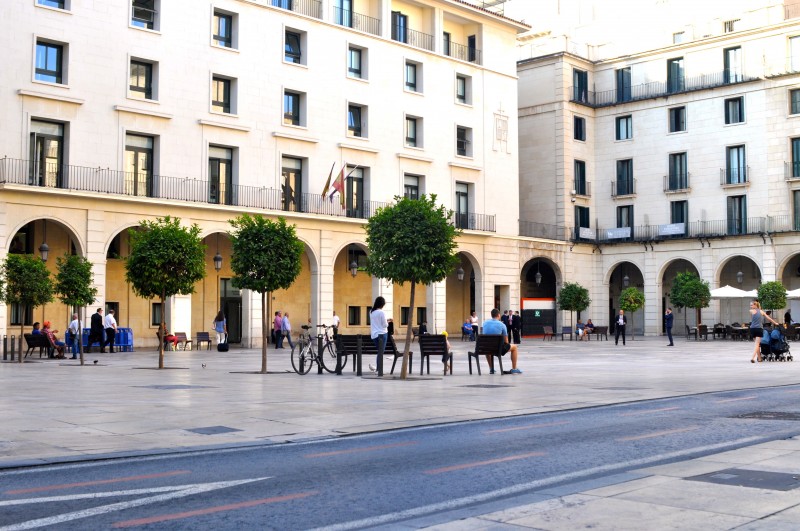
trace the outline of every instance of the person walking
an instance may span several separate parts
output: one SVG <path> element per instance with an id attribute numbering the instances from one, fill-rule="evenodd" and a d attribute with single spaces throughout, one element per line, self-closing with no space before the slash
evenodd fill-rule
<path id="1" fill-rule="evenodd" d="M 756 357 L 760 363 L 763 359 L 760 355 L 760 345 L 763 335 L 763 322 L 765 318 L 775 325 L 779 324 L 774 320 L 768 314 L 762 310 L 759 301 L 752 301 L 750 304 L 750 308 L 751 320 L 749 329 L 750 333 L 750 339 L 754 341 L 754 350 L 750 362 L 755 363 Z"/>
<path id="2" fill-rule="evenodd" d="M 216 333 L 217 344 L 225 343 L 227 340 L 227 322 L 224 314 L 221 309 L 216 316 L 213 323 L 213 329 Z"/>
<path id="3" fill-rule="evenodd" d="M 385 305 L 385 298 L 379 295 L 374 302 L 370 316 L 371 338 L 377 349 L 376 365 L 369 364 L 370 371 L 374 372 L 377 370 L 378 376 L 383 376 L 383 356 L 388 337 L 388 322 L 383 309 Z"/>
<path id="4" fill-rule="evenodd" d="M 117 328 L 117 323 L 114 316 L 114 310 L 110 309 L 104 320 L 104 324 L 106 339 L 101 350 L 102 353 L 106 345 L 109 345 L 111 353 L 114 353 L 115 339 Z"/>
<path id="5" fill-rule="evenodd" d="M 90 331 L 87 343 L 87 353 L 91 352 L 91 348 L 94 343 L 99 343 L 101 353 L 105 352 L 104 346 L 103 327 L 103 308 L 98 308 L 95 314 L 91 315 L 90 326 Z"/>
<path id="6" fill-rule="evenodd" d="M 664 321 L 665 319 L 665 327 L 667 335 L 670 343 L 666 346 L 674 346 L 672 332 L 674 317 L 671 306 L 666 311 Z"/>
<path id="7" fill-rule="evenodd" d="M 615 345 L 618 345 L 620 334 L 622 337 L 623 345 L 627 344 L 626 343 L 626 332 L 627 316 L 624 315 L 624 310 L 620 309 L 619 314 L 615 322 L 616 323 L 615 330 Z"/>
<path id="8" fill-rule="evenodd" d="M 294 345 L 292 341 L 291 334 L 292 333 L 291 324 L 289 318 L 289 313 L 285 312 L 282 320 L 281 329 L 281 333 L 283 337 L 285 337 L 289 344 L 290 349 L 294 350 Z"/>
<path id="9" fill-rule="evenodd" d="M 282 348 L 282 337 L 281 333 L 282 319 L 282 315 L 280 310 L 275 312 L 275 316 L 273 322 L 273 335 L 276 349 Z"/>
<path id="10" fill-rule="evenodd" d="M 69 335 L 70 333 L 69 339 L 72 346 L 72 355 L 71 359 L 78 359 L 79 345 L 81 334 L 82 327 L 77 313 L 72 313 L 72 320 L 69 325 L 68 330 Z"/>

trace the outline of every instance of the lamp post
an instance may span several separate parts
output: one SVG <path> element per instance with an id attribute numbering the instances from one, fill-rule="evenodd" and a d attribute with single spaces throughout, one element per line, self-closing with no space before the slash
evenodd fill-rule
<path id="1" fill-rule="evenodd" d="M 535 275 L 535 282 L 537 286 L 537 289 L 541 284 L 542 280 L 542 276 L 540 272 L 540 262 L 541 261 L 537 260 L 537 271 Z"/>
<path id="2" fill-rule="evenodd" d="M 46 218 L 43 222 L 43 239 L 42 243 L 38 249 L 40 253 L 41 260 L 44 262 L 47 262 L 49 254 L 49 247 L 46 241 Z"/>
<path id="3" fill-rule="evenodd" d="M 220 297 L 221 297 L 219 281 L 219 273 L 222 268 L 223 259 L 219 251 L 219 232 L 216 236 L 217 246 L 217 250 L 215 255 L 213 258 L 214 267 L 216 272 L 216 277 L 217 305 L 217 310 L 221 310 L 220 305 L 221 304 Z"/>

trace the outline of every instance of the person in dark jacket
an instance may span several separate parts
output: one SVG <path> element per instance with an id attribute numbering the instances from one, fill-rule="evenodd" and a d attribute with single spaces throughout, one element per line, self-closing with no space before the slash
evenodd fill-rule
<path id="1" fill-rule="evenodd" d="M 91 352 L 91 347 L 94 343 L 98 343 L 100 346 L 100 352 L 105 352 L 104 347 L 104 335 L 103 310 L 102 308 L 98 308 L 96 313 L 91 316 L 90 331 L 87 343 L 87 353 Z"/>
<path id="2" fill-rule="evenodd" d="M 670 343 L 666 346 L 674 346 L 672 332 L 674 317 L 671 307 L 666 310 L 664 321 L 665 319 L 665 326 L 667 335 Z"/>
<path id="3" fill-rule="evenodd" d="M 627 316 L 624 315 L 624 310 L 620 309 L 619 314 L 615 320 L 615 345 L 618 345 L 620 334 L 622 337 L 623 345 L 627 344 L 626 343 L 626 336 L 625 338 L 627 320 Z"/>
<path id="4" fill-rule="evenodd" d="M 521 344 L 521 317 L 519 311 L 515 311 L 512 317 L 510 317 L 511 325 L 511 329 L 513 337 L 513 342 L 516 344 Z"/>

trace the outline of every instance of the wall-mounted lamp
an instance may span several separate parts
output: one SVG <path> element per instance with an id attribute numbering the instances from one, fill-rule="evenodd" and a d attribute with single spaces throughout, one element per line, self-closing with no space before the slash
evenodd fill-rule
<path id="1" fill-rule="evenodd" d="M 627 274 L 626 273 L 623 277 L 622 281 L 623 285 L 625 288 L 629 287 L 630 283 L 630 280 Z"/>
<path id="2" fill-rule="evenodd" d="M 43 262 L 47 262 L 49 254 L 49 247 L 46 242 L 46 220 L 43 220 L 43 240 L 38 250 L 39 250 L 41 259 Z"/>
<path id="3" fill-rule="evenodd" d="M 540 262 L 541 261 L 537 260 L 537 271 L 535 275 L 535 282 L 538 288 L 541 284 L 542 280 L 542 276 L 540 272 Z"/>
<path id="4" fill-rule="evenodd" d="M 214 267 L 217 272 L 221 271 L 223 259 L 219 252 L 219 232 L 216 236 L 217 246 L 217 250 L 215 256 L 213 257 Z"/>
<path id="5" fill-rule="evenodd" d="M 460 265 L 456 271 L 456 273 L 458 281 L 463 281 L 465 274 L 465 272 L 461 266 Z"/>

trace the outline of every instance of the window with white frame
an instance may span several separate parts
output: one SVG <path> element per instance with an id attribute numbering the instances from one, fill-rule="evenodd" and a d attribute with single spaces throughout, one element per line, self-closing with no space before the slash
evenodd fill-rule
<path id="1" fill-rule="evenodd" d="M 159 24 L 159 17 L 161 0 L 131 0 L 131 26 L 139 28 L 158 31 L 160 29 Z"/>
<path id="2" fill-rule="evenodd" d="M 236 79 L 215 75 L 212 78 L 212 86 L 211 111 L 227 114 L 237 114 L 236 103 Z"/>
<path id="3" fill-rule="evenodd" d="M 67 76 L 66 61 L 68 45 L 61 43 L 38 38 L 36 42 L 35 69 L 34 80 L 58 84 L 67 84 Z"/>
<path id="4" fill-rule="evenodd" d="M 473 150 L 472 149 L 472 129 L 467 127 L 457 126 L 456 131 L 456 155 L 467 157 L 472 157 Z"/>
<path id="5" fill-rule="evenodd" d="M 55 8 L 53 9 L 70 10 L 70 0 L 36 0 L 36 5 L 46 7 Z"/>
<path id="6" fill-rule="evenodd" d="M 220 47 L 234 49 L 238 49 L 238 37 L 237 33 L 238 17 L 236 13 L 215 9 L 212 22 L 212 38 L 215 45 Z"/>
<path id="7" fill-rule="evenodd" d="M 405 119 L 405 145 L 408 147 L 412 147 L 423 148 L 423 127 L 422 129 L 423 119 L 420 117 L 407 115 Z"/>
<path id="8" fill-rule="evenodd" d="M 616 117 L 616 140 L 627 140 L 632 139 L 633 135 L 632 128 L 632 117 L 631 115 Z"/>
<path id="9" fill-rule="evenodd" d="M 456 99 L 457 103 L 468 105 L 472 104 L 472 78 L 469 76 L 461 74 L 456 74 Z"/>
<path id="10" fill-rule="evenodd" d="M 422 64 L 412 61 L 405 61 L 405 70 L 404 74 L 405 84 L 405 89 L 412 92 L 423 93 L 422 78 Z"/>
<path id="11" fill-rule="evenodd" d="M 368 80 L 368 49 L 352 45 L 348 46 L 348 53 L 347 62 L 348 70 L 347 75 L 352 78 Z"/>
<path id="12" fill-rule="evenodd" d="M 284 35 L 284 62 L 294 64 L 303 65 L 307 65 L 307 55 L 305 52 L 306 48 L 307 36 L 306 32 L 292 29 L 286 29 Z"/>
<path id="13" fill-rule="evenodd" d="M 129 97 L 137 99 L 157 101 L 158 99 L 156 79 L 157 79 L 157 63 L 141 59 L 131 58 L 130 62 L 129 79 Z"/>

